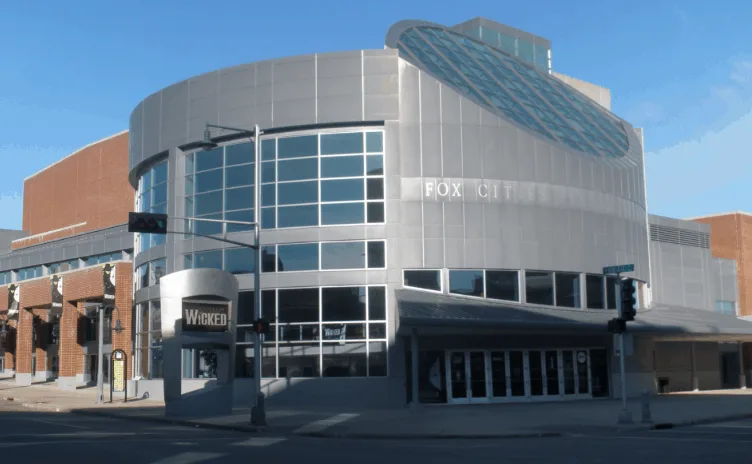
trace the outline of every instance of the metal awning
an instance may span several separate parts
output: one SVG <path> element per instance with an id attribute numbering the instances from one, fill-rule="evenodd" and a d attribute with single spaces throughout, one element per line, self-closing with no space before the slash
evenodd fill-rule
<path id="1" fill-rule="evenodd" d="M 400 331 L 409 328 L 479 328 L 519 332 L 541 332 L 602 334 L 606 332 L 607 321 L 617 316 L 614 310 L 599 310 L 556 308 L 524 304 L 516 304 L 413 290 L 401 289 L 396 291 Z M 638 311 L 635 321 L 628 323 L 630 333 L 651 335 L 661 338 L 715 339 L 719 340 L 744 339 L 752 340 L 752 321 L 712 311 L 661 305 Z"/>

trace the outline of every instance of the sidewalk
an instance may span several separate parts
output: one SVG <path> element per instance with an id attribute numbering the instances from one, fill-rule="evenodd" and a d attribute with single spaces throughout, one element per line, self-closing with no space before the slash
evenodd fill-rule
<path id="1" fill-rule="evenodd" d="M 628 403 L 636 424 L 624 426 L 616 424 L 621 402 L 611 399 L 540 403 L 495 404 L 454 406 L 442 405 L 425 405 L 415 409 L 408 408 L 369 410 L 291 409 L 270 407 L 267 411 L 268 427 L 254 427 L 249 424 L 249 408 L 238 408 L 230 415 L 196 419 L 173 419 L 164 417 L 164 403 L 152 400 L 137 400 L 95 405 L 96 388 L 87 388 L 71 392 L 59 390 L 55 384 L 36 384 L 30 387 L 16 387 L 12 380 L 0 380 L 0 400 L 12 400 L 32 409 L 185 425 L 269 434 L 290 434 L 321 437 L 410 439 L 449 438 L 510 438 L 556 436 L 566 434 L 616 432 L 624 430 L 676 427 L 686 425 L 752 418 L 752 390 L 740 390 L 663 395 L 651 398 L 652 424 L 641 424 L 641 405 L 638 399 Z"/>

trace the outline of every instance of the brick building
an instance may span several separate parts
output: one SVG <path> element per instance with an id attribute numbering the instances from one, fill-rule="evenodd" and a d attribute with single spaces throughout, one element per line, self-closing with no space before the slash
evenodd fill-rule
<path id="1" fill-rule="evenodd" d="M 108 325 L 119 319 L 125 331 L 106 335 L 105 359 L 113 349 L 122 349 L 130 356 L 132 349 L 131 337 L 132 313 L 132 238 L 123 225 L 134 203 L 134 192 L 127 179 L 128 133 L 122 132 L 84 147 L 25 180 L 24 187 L 23 232 L 12 231 L 9 251 L 0 255 L 0 319 L 6 322 L 6 335 L 0 368 L 6 374 L 14 374 L 19 384 L 56 379 L 62 387 L 71 388 L 85 384 L 96 377 L 98 308 L 104 301 L 105 274 L 112 267 L 115 271 L 115 310 L 107 310 L 105 321 Z"/>

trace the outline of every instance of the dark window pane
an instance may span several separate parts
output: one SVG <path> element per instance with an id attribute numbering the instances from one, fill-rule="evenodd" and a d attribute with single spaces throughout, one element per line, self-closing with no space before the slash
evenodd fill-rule
<path id="1" fill-rule="evenodd" d="M 526 295 L 528 303 L 546 305 L 554 305 L 553 284 L 553 276 L 551 272 L 527 271 L 525 275 L 526 287 Z"/>
<path id="2" fill-rule="evenodd" d="M 210 251 L 198 252 L 194 253 L 193 268 L 207 268 L 222 269 L 222 250 L 214 250 Z"/>
<path id="3" fill-rule="evenodd" d="M 482 297 L 484 289 L 483 271 L 465 270 L 449 270 L 449 292 L 458 294 Z"/>
<path id="4" fill-rule="evenodd" d="M 243 210 L 228 212 L 224 214 L 226 220 L 252 222 L 254 221 L 254 212 L 252 208 L 247 210 Z M 249 225 L 237 224 L 226 224 L 226 229 L 228 233 L 234 232 L 251 231 L 253 230 L 253 226 Z"/>
<path id="5" fill-rule="evenodd" d="M 200 173 L 195 176 L 195 193 L 199 193 L 221 189 L 222 187 L 222 169 L 215 169 L 217 170 L 208 171 Z"/>
<path id="6" fill-rule="evenodd" d="M 229 211 L 230 210 L 253 208 L 254 204 L 254 187 L 242 187 L 233 189 L 225 190 L 225 204 L 224 209 Z"/>
<path id="7" fill-rule="evenodd" d="M 301 159 L 282 161 L 278 161 L 277 170 L 277 181 L 289 181 L 311 179 L 318 179 L 318 158 L 307 158 L 305 159 Z"/>
<path id="8" fill-rule="evenodd" d="M 276 213 L 275 208 L 263 208 L 261 211 L 261 222 L 262 228 L 267 229 L 271 229 L 276 228 Z"/>
<path id="9" fill-rule="evenodd" d="M 284 205 L 295 204 L 314 203 L 318 201 L 318 183 L 315 181 L 308 181 L 302 182 L 283 183 L 277 184 L 278 192 L 278 205 Z"/>
<path id="10" fill-rule="evenodd" d="M 363 179 L 345 179 L 341 180 L 329 180 L 321 182 L 321 202 L 338 201 L 355 201 L 364 199 L 364 186 Z"/>
<path id="11" fill-rule="evenodd" d="M 348 343 L 344 344 L 334 343 L 324 343 L 322 349 L 323 377 L 365 377 L 367 374 L 367 356 L 366 343 Z"/>
<path id="12" fill-rule="evenodd" d="M 615 277 L 606 277 L 607 293 L 607 299 L 608 309 L 616 309 L 617 305 L 616 304 L 616 283 L 617 281 Z"/>
<path id="13" fill-rule="evenodd" d="M 556 286 L 556 305 L 564 307 L 578 308 L 581 306 L 580 301 L 580 283 L 579 274 L 555 272 Z"/>
<path id="14" fill-rule="evenodd" d="M 318 139 L 317 135 L 309 135 L 305 136 L 280 138 L 278 139 L 277 154 L 278 159 L 305 157 L 316 156 L 318 155 Z"/>
<path id="15" fill-rule="evenodd" d="M 141 179 L 140 191 L 143 193 L 151 189 L 152 185 L 151 179 L 152 171 L 150 170 L 146 172 L 145 172 Z"/>
<path id="16" fill-rule="evenodd" d="M 199 216 L 222 211 L 222 203 L 223 191 L 216 191 L 214 192 L 197 195 L 194 198 L 195 215 Z"/>
<path id="17" fill-rule="evenodd" d="M 382 223 L 385 221 L 384 202 L 367 202 L 368 223 Z"/>
<path id="18" fill-rule="evenodd" d="M 282 289 L 278 290 L 278 318 L 280 323 L 294 323 L 319 322 L 319 288 L 311 288 L 309 289 Z"/>
<path id="19" fill-rule="evenodd" d="M 278 209 L 277 228 L 313 226 L 318 225 L 318 205 L 309 205 L 305 206 L 279 207 Z"/>
<path id="20" fill-rule="evenodd" d="M 362 156 L 341 156 L 337 157 L 327 157 L 321 158 L 321 178 L 350 177 L 363 176 L 364 167 L 363 158 Z"/>
<path id="21" fill-rule="evenodd" d="M 186 196 L 190 196 L 194 194 L 194 185 L 193 176 L 186 176 L 185 180 L 184 189 L 184 193 Z"/>
<path id="22" fill-rule="evenodd" d="M 240 291 L 238 298 L 238 324 L 252 324 L 254 319 L 254 308 L 255 304 L 253 291 Z M 262 318 L 266 320 L 270 323 L 276 323 L 276 294 L 274 290 L 262 290 Z"/>
<path id="23" fill-rule="evenodd" d="M 236 378 L 253 378 L 254 366 L 253 360 L 254 356 L 254 349 L 252 345 L 238 345 L 236 348 L 236 367 L 235 374 Z M 262 373 L 262 378 L 272 378 L 276 377 L 276 344 L 265 344 L 263 348 Z"/>
<path id="24" fill-rule="evenodd" d="M 225 257 L 224 270 L 233 274 L 242 274 L 253 273 L 255 270 L 255 259 L 254 250 L 249 248 L 235 248 L 231 249 L 225 250 Z"/>
<path id="25" fill-rule="evenodd" d="M 334 288 L 322 288 L 322 321 L 364 321 L 366 318 L 366 287 L 338 287 Z"/>
<path id="26" fill-rule="evenodd" d="M 371 179 L 367 179 L 367 199 L 372 200 L 384 199 L 384 178 L 373 178 Z"/>
<path id="27" fill-rule="evenodd" d="M 383 175 L 383 156 L 379 154 L 380 155 L 368 155 L 366 158 L 366 171 L 368 176 L 377 175 Z"/>
<path id="28" fill-rule="evenodd" d="M 247 143 L 241 143 L 225 147 L 226 152 L 225 157 L 225 166 L 229 166 L 234 165 L 254 162 L 254 144 L 251 142 Z"/>
<path id="29" fill-rule="evenodd" d="M 367 248 L 368 255 L 368 268 L 385 268 L 385 242 L 381 241 L 368 241 L 368 250 Z"/>
<path id="30" fill-rule="evenodd" d="M 486 271 L 486 298 L 513 301 L 519 301 L 519 284 L 517 271 Z"/>
<path id="31" fill-rule="evenodd" d="M 152 172 L 152 185 L 156 185 L 167 181 L 167 162 L 161 162 L 153 167 Z"/>
<path id="32" fill-rule="evenodd" d="M 364 208 L 363 203 L 346 203 L 342 204 L 325 204 L 321 205 L 321 221 L 323 225 L 346 224 L 359 224 L 364 222 Z"/>
<path id="33" fill-rule="evenodd" d="M 274 206 L 276 203 L 276 184 L 269 184 L 267 185 L 262 185 L 261 190 L 261 206 Z"/>
<path id="34" fill-rule="evenodd" d="M 440 271 L 436 270 L 404 270 L 404 286 L 437 291 L 441 291 L 441 286 Z"/>
<path id="35" fill-rule="evenodd" d="M 318 343 L 291 343 L 289 344 L 280 344 L 278 348 L 279 370 L 278 374 L 280 378 L 320 377 L 320 349 Z"/>
<path id="36" fill-rule="evenodd" d="M 263 162 L 262 164 L 261 177 L 262 183 L 268 183 L 276 181 L 276 163 L 272 162 Z"/>
<path id="37" fill-rule="evenodd" d="M 254 172 L 254 164 L 244 164 L 246 165 L 241 165 L 225 168 L 225 186 L 227 188 L 240 186 L 253 185 L 255 173 Z"/>
<path id="38" fill-rule="evenodd" d="M 373 286 L 368 288 L 368 320 L 386 320 L 386 287 Z"/>
<path id="39" fill-rule="evenodd" d="M 325 270 L 338 269 L 361 269 L 365 268 L 365 242 L 343 242 L 321 243 L 321 268 Z"/>
<path id="40" fill-rule="evenodd" d="M 188 174 L 193 174 L 194 172 L 194 153 L 187 153 L 185 157 L 185 173 Z"/>
<path id="41" fill-rule="evenodd" d="M 298 244 L 278 245 L 278 272 L 289 271 L 299 271 L 318 270 L 319 266 L 319 251 L 318 244 Z"/>
<path id="42" fill-rule="evenodd" d="M 275 245 L 269 246 L 262 246 L 262 272 L 276 272 L 277 267 L 276 264 L 277 259 L 276 258 Z"/>
<path id="43" fill-rule="evenodd" d="M 196 172 L 222 167 L 223 161 L 223 148 L 219 147 L 209 151 L 201 151 L 195 152 L 195 168 Z"/>
<path id="44" fill-rule="evenodd" d="M 370 153 L 378 153 L 383 151 L 383 132 L 366 132 L 366 151 Z"/>
<path id="45" fill-rule="evenodd" d="M 194 221 L 193 226 L 194 230 L 193 233 L 204 235 L 213 235 L 222 233 L 222 223 L 214 222 Z M 215 214 L 213 215 L 203 216 L 202 219 L 211 219 L 222 220 L 222 214 Z"/>
<path id="46" fill-rule="evenodd" d="M 314 325 L 301 325 L 295 324 L 293 325 L 286 325 L 278 326 L 278 331 L 279 341 L 293 342 L 300 341 L 316 341 L 320 339 L 319 327 L 318 324 Z"/>
<path id="47" fill-rule="evenodd" d="M 276 139 L 266 139 L 261 141 L 261 145 L 262 161 L 273 160 L 276 158 Z"/>
<path id="48" fill-rule="evenodd" d="M 387 347 L 386 342 L 371 342 L 369 345 L 369 376 L 374 377 L 380 376 L 383 377 L 387 375 Z"/>
<path id="49" fill-rule="evenodd" d="M 364 152 L 363 145 L 363 133 L 360 132 L 356 133 L 330 134 L 321 134 L 321 154 L 324 155 L 362 153 Z"/>
<path id="50" fill-rule="evenodd" d="M 602 276 L 592 275 L 586 275 L 587 308 L 592 309 L 604 309 L 604 301 L 603 278 Z"/>
<path id="51" fill-rule="evenodd" d="M 386 323 L 372 323 L 368 325 L 368 339 L 386 339 Z"/>

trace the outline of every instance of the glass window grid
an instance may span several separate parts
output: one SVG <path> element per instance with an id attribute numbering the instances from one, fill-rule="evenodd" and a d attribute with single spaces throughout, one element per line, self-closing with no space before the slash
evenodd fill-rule
<path id="1" fill-rule="evenodd" d="M 281 159 L 277 156 L 279 139 L 297 136 L 261 139 L 262 144 L 270 140 L 274 140 L 273 156 L 262 156 L 262 172 L 264 165 L 274 165 L 274 177 L 272 181 L 262 179 L 261 185 L 275 185 L 274 192 L 274 204 L 262 206 L 262 212 L 274 210 L 274 227 L 261 227 L 268 228 L 278 228 L 279 221 L 278 214 L 280 208 L 316 205 L 318 220 L 318 224 L 288 227 L 281 228 L 320 227 L 340 226 L 358 224 L 383 224 L 385 219 L 379 222 L 374 221 L 368 222 L 368 203 L 381 203 L 385 208 L 386 190 L 384 168 L 380 174 L 368 174 L 367 169 L 368 155 L 382 155 L 382 167 L 384 163 L 383 149 L 385 144 L 383 131 L 367 130 L 361 131 L 322 132 L 317 134 L 318 154 L 314 156 L 288 157 Z M 221 191 L 226 191 L 236 188 L 241 188 L 253 185 L 253 181 L 241 187 L 235 186 L 229 188 L 225 187 L 226 181 L 226 165 L 201 171 L 195 171 L 195 163 L 193 163 L 194 171 L 186 171 L 186 178 L 192 178 L 193 192 L 186 192 L 186 204 L 185 213 L 187 217 L 194 216 L 196 196 Z M 321 201 L 321 185 L 328 180 L 346 180 L 348 179 L 363 179 L 363 200 L 327 201 Z M 331 158 L 360 155 L 363 159 L 363 176 L 334 177 L 321 177 L 321 158 Z M 321 137 L 330 134 L 345 134 L 348 133 L 361 133 L 363 138 L 363 151 L 355 153 L 345 153 L 330 155 L 321 155 Z M 279 205 L 279 185 L 304 182 L 316 181 L 318 186 L 318 201 L 314 202 L 298 203 Z M 334 205 L 337 204 L 363 204 L 363 222 L 357 222 L 337 224 L 324 224 L 322 220 L 322 205 Z M 314 178 L 282 181 L 278 180 L 279 174 L 279 163 L 294 160 L 309 159 L 318 158 L 317 169 L 319 174 Z M 196 193 L 195 180 L 195 174 L 209 172 L 214 170 L 222 170 L 222 188 Z M 368 199 L 367 185 L 369 179 L 382 179 L 383 199 Z M 198 215 L 194 217 L 211 218 L 224 213 L 224 218 L 227 219 L 227 213 L 235 213 L 243 211 L 252 212 L 252 208 L 245 208 L 230 210 L 224 210 L 226 199 L 224 193 L 221 200 L 222 205 L 219 211 Z M 368 143 L 369 134 L 381 134 L 381 151 L 369 150 Z M 251 230 L 250 226 L 246 227 L 241 225 L 227 226 L 228 232 L 233 232 Z M 221 233 L 221 224 L 206 226 L 216 233 Z M 223 161 L 227 158 L 226 148 L 234 145 L 228 145 L 223 148 Z M 200 224 L 194 223 L 192 232 L 197 234 L 196 227 Z M 254 163 L 244 163 L 245 164 L 232 166 L 250 165 Z"/>
<path id="2" fill-rule="evenodd" d="M 511 99 L 497 98 L 495 90 L 502 90 L 499 85 L 488 86 L 489 80 L 479 67 L 468 62 L 469 54 L 453 47 L 453 39 L 467 48 L 475 58 L 483 61 L 490 72 L 503 72 L 495 78 L 500 79 L 518 99 L 524 102 L 528 111 L 532 111 L 546 126 L 542 134 L 550 138 L 557 139 L 577 150 L 601 155 L 623 156 L 628 147 L 628 140 L 622 124 L 615 118 L 598 109 L 565 86 L 544 75 L 548 69 L 535 70 L 536 65 L 547 65 L 549 61 L 547 48 L 529 44 L 530 57 L 521 57 L 517 49 L 514 54 L 528 62 L 519 62 L 500 51 L 487 45 L 483 39 L 477 42 L 457 33 L 430 27 L 411 28 L 400 36 L 400 49 L 423 63 L 431 71 L 445 78 L 463 91 L 472 95 L 482 101 L 490 99 L 494 105 L 519 123 L 522 116 L 523 123 L 537 132 L 541 129 L 535 120 L 517 112 L 510 112 Z M 452 70 L 452 66 L 433 52 L 427 42 L 431 43 L 459 69 L 459 73 Z M 485 95 L 480 95 L 463 80 L 469 79 Z M 560 113 L 569 119 L 564 119 Z"/>
<path id="3" fill-rule="evenodd" d="M 0 285 L 4 285 L 10 283 L 11 283 L 11 272 L 9 271 L 2 271 L 4 272 L 0 272 Z"/>
<path id="4" fill-rule="evenodd" d="M 318 301 L 319 321 L 302 323 L 269 323 L 270 332 L 277 333 L 279 327 L 296 327 L 301 326 L 318 327 L 319 333 L 319 340 L 313 341 L 278 341 L 278 337 L 274 336 L 274 341 L 263 341 L 263 350 L 273 347 L 275 366 L 275 377 L 261 377 L 266 378 L 279 378 L 279 347 L 294 345 L 319 346 L 318 360 L 319 364 L 318 376 L 313 378 L 323 378 L 323 351 L 325 345 L 344 345 L 352 343 L 366 344 L 366 358 L 367 372 L 366 377 L 371 377 L 370 368 L 371 342 L 385 342 L 385 356 L 388 360 L 388 347 L 387 338 L 370 338 L 370 323 L 385 324 L 385 335 L 388 335 L 388 295 L 385 291 L 385 319 L 370 319 L 370 308 L 369 295 L 372 288 L 385 288 L 385 285 L 341 285 L 339 286 L 307 287 L 296 287 L 277 289 L 267 289 L 275 292 L 274 320 L 279 321 L 279 291 L 307 289 L 318 289 Z M 323 321 L 323 290 L 328 288 L 366 288 L 365 302 L 366 308 L 365 320 L 347 320 Z M 366 324 L 365 338 L 330 341 L 322 340 L 321 334 L 324 326 L 335 324 Z M 253 342 L 236 341 L 236 346 L 253 346 Z M 239 324 L 236 328 L 252 328 L 253 324 Z M 386 375 L 381 377 L 389 376 L 389 365 L 387 361 Z M 362 376 L 344 377 L 347 378 L 363 378 Z M 261 291 L 266 292 L 267 288 Z"/>
<path id="5" fill-rule="evenodd" d="M 136 210 L 140 212 L 166 213 L 168 192 L 166 188 L 168 175 L 164 175 L 162 179 L 158 178 L 157 173 L 163 169 L 168 170 L 167 162 L 169 161 L 165 160 L 158 163 L 153 166 L 140 177 L 138 193 L 136 197 Z M 166 239 L 164 235 L 158 234 L 140 234 L 136 234 L 138 242 L 138 251 L 143 252 L 154 246 L 164 243 Z M 155 188 L 161 191 L 164 186 L 164 198 L 155 199 Z M 148 204 L 144 204 L 144 199 L 148 199 Z"/>
<path id="6" fill-rule="evenodd" d="M 465 298 L 489 300 L 520 304 L 527 304 L 527 301 L 523 302 L 523 295 L 526 295 L 525 277 L 522 270 L 508 269 L 484 269 L 476 268 L 460 269 L 456 268 L 448 269 L 430 269 L 411 268 L 403 270 L 402 287 L 425 292 L 446 294 L 459 296 Z M 608 304 L 606 296 L 607 288 L 607 276 L 603 275 L 563 271 L 551 271 L 531 269 L 526 272 L 541 272 L 551 274 L 554 305 L 535 304 L 537 306 L 573 309 L 598 310 L 604 309 L 612 311 L 616 308 L 605 308 Z M 495 271 L 512 272 L 517 272 L 517 288 L 518 300 L 505 300 L 486 297 L 487 293 L 487 273 Z M 470 271 L 483 272 L 483 296 L 474 296 L 450 292 L 450 284 L 449 279 L 450 271 Z M 556 274 L 577 275 L 579 284 L 579 306 L 561 306 L 557 304 L 556 297 Z M 440 275 L 441 290 L 439 291 L 405 285 L 404 271 L 438 271 Z M 587 275 L 600 277 L 603 294 L 603 308 L 587 308 L 586 277 Z"/>
<path id="7" fill-rule="evenodd" d="M 272 273 L 318 272 L 334 272 L 369 269 L 384 269 L 387 267 L 386 244 L 385 240 L 369 240 L 365 241 L 335 241 L 313 242 L 299 242 L 279 244 L 272 244 L 263 246 L 266 250 L 273 249 L 275 258 L 275 271 L 262 271 L 263 274 Z M 364 267 L 360 268 L 322 269 L 322 256 L 321 249 L 323 245 L 328 243 L 364 243 L 365 252 L 364 263 Z M 288 245 L 305 245 L 310 243 L 318 244 L 318 269 L 283 271 L 277 271 L 277 265 L 278 247 Z M 384 266 L 380 267 L 368 267 L 368 260 L 369 256 L 368 243 L 384 243 Z M 185 268 L 192 268 L 195 258 L 195 253 L 184 254 L 184 264 Z M 239 247 L 232 247 L 223 249 L 209 250 L 205 250 L 199 253 L 206 251 L 222 251 L 222 270 L 226 265 L 226 253 L 231 250 L 237 250 Z M 189 262 L 191 267 L 187 266 Z"/>
<path id="8" fill-rule="evenodd" d="M 139 376 L 139 373 L 146 372 L 149 379 L 162 377 L 155 377 L 153 369 L 152 356 L 153 350 L 162 350 L 161 327 L 156 331 L 151 316 L 154 309 L 155 301 L 151 301 L 138 304 L 137 309 L 135 347 L 134 351 L 135 357 L 135 368 L 133 371 L 133 377 Z M 143 326 L 146 321 L 146 327 Z M 147 363 L 145 367 L 143 363 Z"/>

